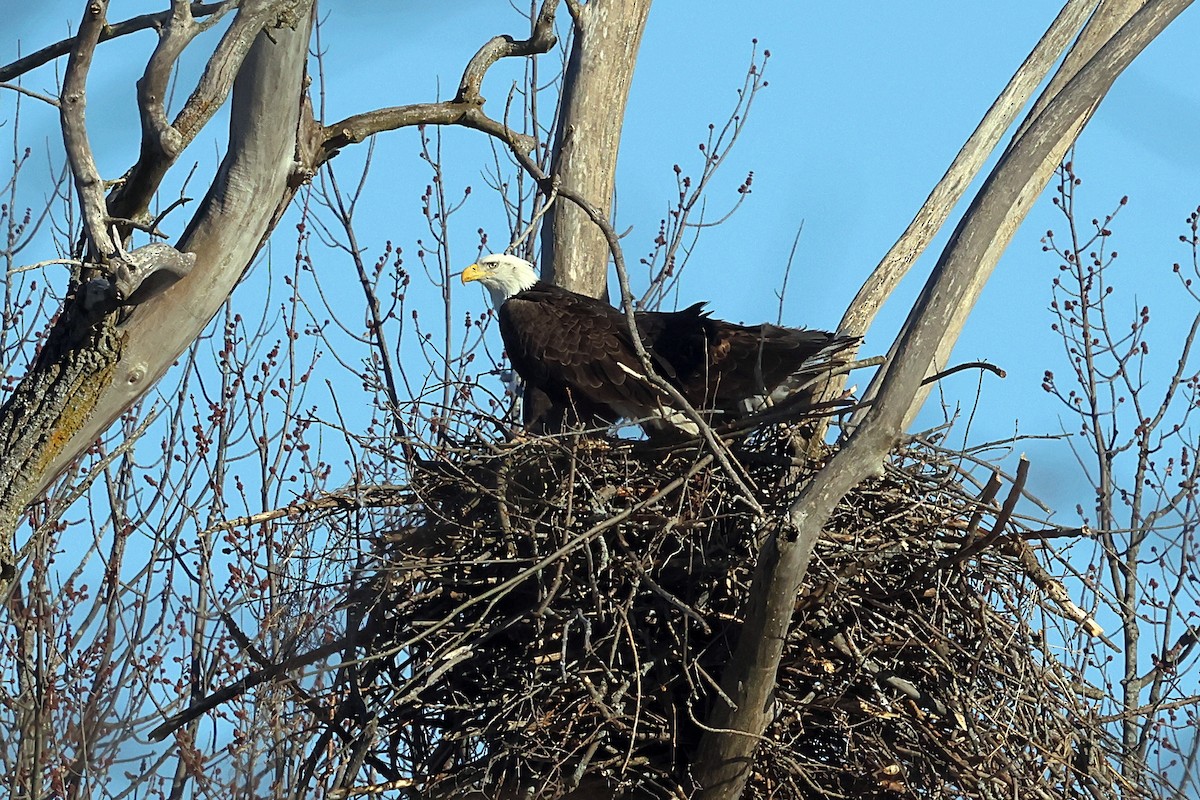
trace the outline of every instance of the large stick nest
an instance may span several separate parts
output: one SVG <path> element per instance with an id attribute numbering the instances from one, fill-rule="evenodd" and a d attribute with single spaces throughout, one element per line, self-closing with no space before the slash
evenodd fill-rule
<path id="1" fill-rule="evenodd" d="M 759 544 L 783 518 L 805 475 L 783 443 L 761 436 L 734 447 L 768 517 L 757 519 L 724 471 L 695 450 L 666 453 L 640 445 L 564 437 L 496 447 L 474 446 L 415 470 L 403 519 L 377 539 L 380 564 L 355 681 L 375 734 L 371 760 L 411 779 L 417 796 L 462 796 L 471 788 L 487 796 L 560 797 L 591 788 L 592 796 L 687 797 L 696 790 L 689 766 L 714 704 L 722 701 L 721 674 L 737 643 Z M 1087 716 L 1086 688 L 1050 655 L 1038 629 L 1043 599 L 1016 555 L 1019 531 L 996 531 L 991 544 L 964 558 L 966 543 L 987 540 L 992 513 L 965 490 L 956 470 L 933 452 L 909 450 L 889 463 L 885 476 L 860 487 L 841 504 L 820 542 L 798 599 L 775 694 L 775 718 L 758 750 L 746 797 L 781 798 L 1026 797 L 1115 796 L 1105 754 L 1112 745 Z"/>

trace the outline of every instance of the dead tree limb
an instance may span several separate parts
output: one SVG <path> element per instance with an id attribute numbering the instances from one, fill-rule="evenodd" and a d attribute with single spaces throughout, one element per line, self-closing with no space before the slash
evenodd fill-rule
<path id="1" fill-rule="evenodd" d="M 50 45 L 10 63 L 0 67 L 0 82 L 10 81 L 56 59 L 69 54 L 75 47 L 79 34 Z M 97 41 L 101 43 L 132 33 L 153 28 L 164 23 L 175 11 L 166 11 L 140 15 L 118 23 L 104 24 Z M 191 3 L 190 8 L 191 15 L 196 18 L 213 14 L 226 9 L 230 6 L 229 0 L 222 0 L 222 2 L 204 3 Z"/>
<path id="2" fill-rule="evenodd" d="M 1026 104 L 1097 6 L 1097 0 L 1069 0 L 981 120 L 906 229 L 865 282 L 848 308 L 839 326 L 839 331 L 861 336 L 866 332 L 879 309 L 945 223 L 953 209 Z"/>
<path id="3" fill-rule="evenodd" d="M 201 331 L 227 297 L 293 195 L 297 132 L 300 124 L 311 2 L 253 3 L 259 18 L 275 22 L 299 13 L 297 29 L 281 28 L 257 35 L 246 59 L 225 62 L 241 66 L 230 78 L 234 93 L 229 150 L 210 190 L 176 248 L 158 244 L 124 255 L 117 241 L 101 244 L 109 222 L 87 183 L 87 158 L 80 156 L 76 174 L 85 176 L 81 191 L 91 208 L 88 232 L 105 263 L 97 265 L 96 277 L 81 284 L 67 301 L 36 363 L 0 409 L 0 450 L 7 480 L 0 501 L 0 573 L 12 574 L 11 539 L 23 509 L 116 418 L 145 393 Z M 79 154 L 85 154 L 86 134 L 78 130 L 67 136 Z M 73 77 L 64 87 L 64 97 L 81 90 Z M 92 47 L 90 37 L 80 47 Z"/>
<path id="4" fill-rule="evenodd" d="M 611 214 L 617 156 L 630 84 L 651 0 L 593 0 L 585 4 L 570 4 L 574 26 L 574 39 L 564 79 L 564 90 L 553 154 L 554 173 L 562 188 L 586 198 L 608 218 Z M 588 217 L 576 204 L 557 203 L 549 210 L 542 232 L 542 276 L 549 282 L 594 297 L 607 298 L 608 243 Z"/>
<path id="5" fill-rule="evenodd" d="M 527 39 L 518 41 L 509 36 L 497 36 L 485 43 L 472 58 L 464 70 L 455 98 L 449 101 L 411 104 L 373 110 L 357 114 L 326 126 L 320 131 L 308 162 L 310 168 L 315 169 L 332 157 L 344 146 L 362 141 L 381 132 L 419 125 L 458 125 L 478 130 L 501 140 L 520 157 L 532 151 L 537 145 L 536 138 L 515 132 L 502 123 L 487 116 L 483 110 L 482 82 L 488 69 L 502 58 L 539 55 L 549 52 L 557 42 L 554 27 L 559 0 L 544 0 Z"/>
<path id="6" fill-rule="evenodd" d="M 697 769 L 705 800 L 732 799 L 741 795 L 759 738 L 772 718 L 772 698 L 780 657 L 797 594 L 823 526 L 842 496 L 868 476 L 880 473 L 883 458 L 898 441 L 929 364 L 945 340 L 953 340 L 1005 246 L 1066 151 L 1121 71 L 1189 4 L 1188 0 L 1152 0 L 1134 15 L 1051 100 L 1023 134 L 1006 151 L 957 228 L 912 313 L 911 320 L 885 373 L 880 392 L 842 450 L 804 487 L 789 510 L 788 525 L 767 538 L 755 570 L 753 600 L 722 686 L 737 706 L 718 705 L 700 747 Z"/>
<path id="7" fill-rule="evenodd" d="M 315 122 L 304 90 L 312 0 L 258 0 L 209 6 L 174 3 L 171 12 L 123 23 L 128 30 L 157 25 L 161 39 L 138 85 L 142 143 L 138 161 L 106 202 L 99 190 L 104 186 L 91 158 L 82 112 L 87 64 L 95 44 L 112 31 L 104 23 L 104 3 L 90 5 L 80 35 L 69 40 L 75 50 L 64 87 L 63 130 L 86 213 L 88 236 L 100 258 L 97 284 L 84 283 L 64 308 L 39 362 L 0 410 L 0 448 L 7 473 L 23 476 L 0 496 L 0 568 L 12 566 L 6 551 L 24 506 L 41 492 L 122 413 L 138 400 L 197 336 L 235 286 L 302 183 L 341 146 L 384 130 L 411 124 L 463 124 L 504 140 L 524 166 L 534 163 L 525 155 L 536 143 L 483 114 L 480 87 L 486 69 L 501 57 L 547 52 L 554 44 L 554 13 L 559 0 L 545 0 L 527 41 L 497 36 L 482 47 L 467 65 L 455 101 L 372 111 L 327 127 Z M 127 264 L 120 246 L 126 231 L 138 225 L 166 173 L 232 90 L 233 98 L 228 151 L 209 190 L 171 256 L 144 247 L 136 264 Z M 169 74 L 187 43 L 234 6 L 238 11 L 181 111 L 168 121 L 163 100 Z M 51 385 L 60 387 L 62 402 L 41 402 Z M 74 366 L 55 363 L 50 354 L 73 361 Z M 163 257 L 157 267 L 146 260 L 150 254 Z"/>
<path id="8" fill-rule="evenodd" d="M 65 72 L 60 100 L 60 119 L 66 152 L 75 184 L 87 237 L 103 258 L 115 254 L 116 246 L 108 230 L 103 182 L 93 155 L 85 121 L 86 97 L 86 83 L 94 51 L 102 31 L 106 25 L 107 0 L 98 0 L 87 5 Z"/>
<path id="9" fill-rule="evenodd" d="M 1064 8 L 1039 46 L 1057 29 L 1056 39 L 1071 32 L 1069 25 L 1077 23 L 1080 18 L 1086 18 L 1087 22 L 1077 36 L 1052 79 L 1034 103 L 1014 135 L 1013 142 L 1025 135 L 1033 121 L 1037 119 L 1047 105 L 1094 55 L 1143 4 L 1140 0 L 1105 0 L 1099 3 L 1090 2 L 1074 10 L 1069 20 L 1064 20 L 1068 10 Z M 938 350 L 927 369 L 927 373 L 934 372 L 947 363 L 953 342 L 951 338 Z M 1058 52 L 1046 59 L 1048 54 L 1044 52 L 1039 62 L 1041 66 L 1032 85 L 1032 89 L 1043 80 L 1048 70 L 1058 58 Z M 864 393 L 864 399 L 871 399 L 878 390 L 882 372 L 875 378 Z M 1024 94 L 1020 102 L 1014 105 L 1007 126 L 1030 95 Z M 915 404 L 904 424 L 909 425 L 921 404 Z M 852 416 L 851 426 L 861 422 L 862 413 Z M 895 342 L 888 357 L 895 357 Z M 1026 64 L 1035 57 L 1032 53 Z M 1086 117 L 1094 113 L 1094 106 Z M 880 303 L 887 295 L 881 295 Z M 922 399 L 928 394 L 921 392 Z M 996 133 L 1003 134 L 1003 128 Z"/>

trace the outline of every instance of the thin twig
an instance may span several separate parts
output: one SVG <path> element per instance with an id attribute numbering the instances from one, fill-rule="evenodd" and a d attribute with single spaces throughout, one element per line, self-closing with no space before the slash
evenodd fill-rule
<path id="1" fill-rule="evenodd" d="M 30 90 L 18 84 L 7 82 L 0 82 L 0 89 L 7 89 L 51 105 L 57 108 L 62 107 L 58 99 L 41 93 Z"/>
<path id="2" fill-rule="evenodd" d="M 23 266 L 14 268 L 8 271 L 7 275 L 12 275 L 23 272 L 30 271 L 53 265 L 62 265 L 66 266 L 81 267 L 85 263 L 77 259 L 50 259 Z"/>

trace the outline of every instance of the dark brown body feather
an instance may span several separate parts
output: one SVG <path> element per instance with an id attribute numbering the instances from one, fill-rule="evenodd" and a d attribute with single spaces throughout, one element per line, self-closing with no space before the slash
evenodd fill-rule
<path id="1" fill-rule="evenodd" d="M 634 350 L 623 315 L 607 303 L 548 284 L 540 282 L 510 297 L 498 311 L 500 330 L 511 365 L 526 383 L 524 422 L 533 429 L 561 428 L 564 423 L 609 424 L 624 416 L 643 416 L 665 400 L 646 380 L 636 377 L 645 372 Z"/>
<path id="2" fill-rule="evenodd" d="M 824 331 L 789 328 L 767 324 L 745 326 L 713 319 L 703 312 L 703 302 L 678 312 L 643 312 L 637 315 L 639 332 L 647 346 L 674 369 L 673 380 L 694 407 L 720 411 L 724 420 L 734 418 L 743 413 L 743 404 L 748 398 L 769 395 L 791 379 L 814 374 L 829 365 L 826 360 L 808 363 L 819 355 L 830 355 L 856 342 L 855 338 L 838 336 Z"/>
<path id="3" fill-rule="evenodd" d="M 508 298 L 499 311 L 500 330 L 510 362 L 526 384 L 524 419 L 535 430 L 557 429 L 566 424 L 604 425 L 623 418 L 643 419 L 670 405 L 669 398 L 647 381 L 629 335 L 625 316 L 607 303 L 541 282 Z M 741 415 L 746 398 L 770 393 L 798 374 L 804 374 L 807 360 L 845 348 L 857 340 L 820 331 L 785 328 L 771 325 L 743 326 L 709 318 L 701 303 L 677 312 L 637 312 L 638 331 L 659 375 L 673 384 L 695 408 L 718 411 L 715 423 Z"/>

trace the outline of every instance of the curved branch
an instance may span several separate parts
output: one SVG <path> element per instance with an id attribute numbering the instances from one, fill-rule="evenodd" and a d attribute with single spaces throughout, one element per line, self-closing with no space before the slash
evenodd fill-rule
<path id="1" fill-rule="evenodd" d="M 116 246 L 107 229 L 107 215 L 105 210 L 104 185 L 94 158 L 87 132 L 85 119 L 87 78 L 95 48 L 104 27 L 108 0 L 94 0 L 87 5 L 65 73 L 60 101 L 60 117 L 66 152 L 81 205 L 81 210 L 88 238 L 103 257 L 116 253 Z"/>
<path id="2" fill-rule="evenodd" d="M 61 393 L 72 398 L 69 424 L 55 427 L 53 447 L 32 444 L 26 451 L 41 450 L 27 461 L 37 467 L 29 479 L 30 498 L 45 488 L 73 459 L 152 385 L 194 338 L 228 294 L 300 185 L 297 164 L 314 163 L 336 151 L 320 147 L 327 138 L 364 136 L 403 122 L 415 123 L 419 114 L 435 108 L 434 121 L 459 124 L 486 132 L 510 145 L 520 165 L 544 178 L 522 147 L 532 147 L 532 140 L 487 117 L 477 104 L 434 104 L 416 107 L 419 111 L 386 110 L 352 118 L 345 124 L 323 129 L 314 123 L 303 92 L 310 0 L 259 0 L 241 5 L 246 31 L 262 30 L 246 58 L 230 56 L 227 64 L 240 64 L 234 89 L 229 148 L 213 184 L 178 244 L 179 252 L 195 254 L 194 266 L 187 274 L 166 264 L 150 271 L 135 267 L 104 287 L 97 283 L 82 310 L 102 311 L 113 305 L 106 289 L 113 287 L 123 302 L 135 302 L 115 329 L 106 323 L 95 328 L 109 339 L 77 348 L 84 356 L 103 345 L 106 356 L 90 366 L 81 363 L 80 391 Z M 153 157 L 147 161 L 146 178 L 128 181 L 105 214 L 102 202 L 93 198 L 92 209 L 101 232 L 113 216 L 132 218 L 136 215 L 115 213 L 125 205 L 138 206 L 157 184 L 171 160 Z M 0 498 L 0 568 L 10 561 L 4 553 L 23 503 Z M 17 430 L 27 423 L 22 404 L 9 402 L 0 411 L 0 445 L 6 424 Z M 79 37 L 81 53 L 88 56 L 103 27 L 101 23 L 90 26 L 91 38 Z M 78 85 L 86 73 L 75 68 L 70 86 Z M 75 130 L 82 132 L 81 113 L 72 111 Z M 301 19 L 295 30 L 286 27 L 292 13 Z M 34 370 L 27 378 L 31 387 L 42 378 Z M 286 25 L 269 33 L 263 29 L 277 22 Z M 225 67 L 213 67 L 212 75 L 223 73 Z M 558 0 L 547 0 L 548 9 Z"/>
<path id="3" fill-rule="evenodd" d="M 421 125 L 457 125 L 481 131 L 502 141 L 515 151 L 528 155 L 538 144 L 534 137 L 514 131 L 503 124 L 487 116 L 479 105 L 455 100 L 430 103 L 420 103 L 374 110 L 355 115 L 322 128 L 318 135 L 317 153 L 311 154 L 308 168 L 315 169 L 334 156 L 343 147 L 361 142 L 378 133 Z"/>
<path id="4" fill-rule="evenodd" d="M 72 52 L 79 38 L 78 35 L 52 44 L 6 65 L 0 67 L 0 82 L 9 81 Z M 140 15 L 121 22 L 105 25 L 100 32 L 98 42 L 103 42 L 138 31 L 156 28 L 165 23 L 172 15 L 172 10 L 157 13 Z M 200 17 L 213 14 L 222 9 L 226 2 L 201 3 L 191 3 L 190 12 L 193 17 Z"/>
<path id="5" fill-rule="evenodd" d="M 161 25 L 159 42 L 147 63 L 143 76 L 137 81 L 137 95 L 142 131 L 141 150 L 138 163 L 132 169 L 126 181 L 138 184 L 139 173 L 144 172 L 149 162 L 163 161 L 169 164 L 182 151 L 184 144 L 179 133 L 168 121 L 165 106 L 168 88 L 176 62 L 184 50 L 201 31 L 185 6 L 179 5 L 173 8 L 173 14 Z"/>
<path id="6" fill-rule="evenodd" d="M 950 213 L 984 165 L 1004 134 L 1097 5 L 1097 0 L 1069 0 L 986 113 L 905 230 L 865 282 L 848 308 L 838 328 L 839 332 L 861 336 L 867 331 L 880 308 L 947 220 Z"/>
<path id="7" fill-rule="evenodd" d="M 547 53 L 558 42 L 553 28 L 559 0 L 545 0 L 533 25 L 530 37 L 524 40 L 515 40 L 508 35 L 497 36 L 485 43 L 470 61 L 465 69 L 454 102 L 482 105 L 484 100 L 480 93 L 482 81 L 488 69 L 499 60 L 506 57 L 535 55 Z"/>
<path id="8" fill-rule="evenodd" d="M 242 2 L 232 23 L 217 45 L 192 93 L 173 121 L 173 126 L 181 138 L 184 147 L 191 142 L 227 99 L 244 62 L 260 31 L 266 28 L 286 28 L 294 30 L 300 25 L 304 4 L 296 0 L 259 0 L 259 2 Z"/>
<path id="9" fill-rule="evenodd" d="M 931 384 L 964 370 L 973 369 L 990 372 L 1000 378 L 1008 377 L 1006 371 L 1002 368 L 984 361 L 971 361 L 956 365 L 924 378 L 922 382 L 922 386 Z"/>
<path id="10" fill-rule="evenodd" d="M 528 39 L 516 40 L 506 35 L 494 37 L 482 46 L 465 68 L 455 99 L 450 101 L 410 104 L 373 110 L 354 115 L 319 129 L 315 142 L 308 145 L 309 152 L 303 154 L 306 169 L 314 171 L 348 145 L 358 143 L 381 132 L 422 125 L 458 125 L 481 131 L 500 140 L 512 149 L 527 170 L 533 161 L 525 157 L 537 147 L 536 137 L 516 132 L 483 113 L 482 82 L 488 69 L 502 58 L 548 53 L 558 41 L 554 32 L 554 21 L 559 0 L 544 0 Z M 538 180 L 546 177 L 536 170 Z"/>
<path id="11" fill-rule="evenodd" d="M 186 46 L 207 26 L 196 22 L 185 6 L 177 6 L 174 14 L 162 22 L 162 36 L 138 84 L 138 102 L 141 121 L 142 139 L 138 162 L 127 172 L 124 183 L 109 197 L 109 213 L 114 217 L 141 220 L 166 173 L 184 150 L 224 103 L 258 33 L 271 25 L 295 28 L 298 20 L 297 0 L 265 0 L 255 3 L 243 3 L 209 59 L 195 88 L 173 122 L 168 122 L 164 103 L 168 85 L 176 63 Z M 214 21 L 231 5 L 227 2 L 215 12 Z"/>
<path id="12" fill-rule="evenodd" d="M 906 415 L 914 403 L 928 364 L 945 339 L 953 339 L 960 327 L 955 321 L 970 310 L 999 256 L 1065 152 L 1119 74 L 1191 1 L 1187 0 L 1149 0 L 1050 101 L 1042 113 L 1003 155 L 955 232 L 917 304 L 873 404 L 846 443 L 803 489 L 789 510 L 788 527 L 771 535 L 763 546 L 753 579 L 752 601 L 732 659 L 721 684 L 737 706 L 719 705 L 709 723 L 715 731 L 702 738 L 696 766 L 704 800 L 740 797 L 759 737 L 771 720 L 771 697 L 797 594 L 824 525 L 843 496 L 862 480 L 881 471 L 883 459 L 899 438 Z"/>
<path id="13" fill-rule="evenodd" d="M 72 427 L 56 432 L 56 448 L 42 457 L 34 494 L 43 490 L 57 475 L 154 384 L 206 325 L 234 287 L 295 193 L 293 168 L 303 104 L 309 25 L 305 20 L 294 31 L 287 28 L 258 34 L 235 82 L 230 119 L 228 151 L 207 194 L 175 249 L 196 256 L 185 278 L 180 269 L 156 271 L 154 277 L 134 283 L 143 271 L 135 264 L 127 286 L 138 304 L 123 313 L 113 335 L 121 341 L 120 358 L 73 398 Z M 10 414 L 23 413 L 11 404 L 0 410 L 0 426 Z M 0 544 L 13 534 L 0 517 Z M 298 8 L 308 21 L 309 8 L 303 0 Z M 164 285 L 173 278 L 177 279 L 169 289 Z"/>

